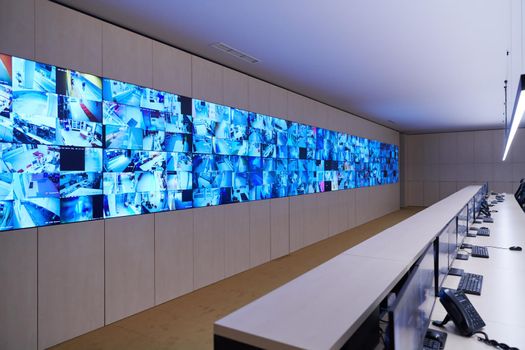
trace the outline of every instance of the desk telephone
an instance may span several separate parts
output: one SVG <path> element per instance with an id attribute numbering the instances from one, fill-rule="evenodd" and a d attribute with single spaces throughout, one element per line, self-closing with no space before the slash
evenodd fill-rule
<path id="1" fill-rule="evenodd" d="M 444 288 L 439 292 L 440 301 L 447 312 L 447 315 L 442 322 L 432 322 L 436 326 L 444 326 L 448 321 L 452 320 L 456 326 L 460 334 L 464 336 L 471 336 L 485 326 L 485 323 L 463 291 Z"/>

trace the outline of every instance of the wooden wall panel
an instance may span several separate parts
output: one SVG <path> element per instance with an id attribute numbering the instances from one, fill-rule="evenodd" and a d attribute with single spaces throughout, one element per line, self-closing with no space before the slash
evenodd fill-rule
<path id="1" fill-rule="evenodd" d="M 157 305 L 192 291 L 193 289 L 193 238 L 193 229 L 194 219 L 192 210 L 182 210 L 155 214 L 155 304 Z"/>
<path id="2" fill-rule="evenodd" d="M 37 228 L 20 230 L 0 232 L 0 287 L 0 333 L 0 350 L 37 349 Z"/>
<path id="3" fill-rule="evenodd" d="M 155 273 L 154 268 L 154 214 L 109 219 L 105 221 L 105 284 L 106 312 L 106 325 L 151 307 L 155 305 L 154 282 Z"/>
<path id="4" fill-rule="evenodd" d="M 66 340 L 80 335 L 100 327 L 104 326 L 104 221 L 92 221 L 70 224 L 44 227 L 38 228 L 38 301 L 38 325 L 39 333 L 38 348 L 43 349 Z"/>

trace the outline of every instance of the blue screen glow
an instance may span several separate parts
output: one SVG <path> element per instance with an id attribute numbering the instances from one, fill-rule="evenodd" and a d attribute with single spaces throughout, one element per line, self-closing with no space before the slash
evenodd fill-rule
<path id="1" fill-rule="evenodd" d="M 397 183 L 399 179 L 397 146 L 205 101 L 186 97 L 11 56 L 0 54 L 0 230 L 6 230 L 183 209 Z"/>

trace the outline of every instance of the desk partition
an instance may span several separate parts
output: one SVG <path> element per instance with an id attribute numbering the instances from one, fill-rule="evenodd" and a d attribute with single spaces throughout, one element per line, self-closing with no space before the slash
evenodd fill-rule
<path id="1" fill-rule="evenodd" d="M 214 330 L 217 350 L 234 344 L 242 348 L 254 347 L 288 349 L 299 348 L 340 349 L 352 336 L 403 278 L 414 264 L 438 236 L 448 237 L 448 248 L 454 247 L 454 251 L 449 251 L 448 266 L 455 256 L 455 252 L 464 235 L 453 235 L 459 232 L 456 223 L 457 218 L 462 217 L 463 230 L 466 234 L 468 209 L 467 204 L 477 195 L 484 195 L 486 190 L 484 186 L 468 186 L 398 224 L 387 229 L 264 296 L 217 321 L 214 326 Z"/>

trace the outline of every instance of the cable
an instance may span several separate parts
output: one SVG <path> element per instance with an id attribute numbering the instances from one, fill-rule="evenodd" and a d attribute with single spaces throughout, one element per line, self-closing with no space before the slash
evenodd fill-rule
<path id="1" fill-rule="evenodd" d="M 490 248 L 488 247 L 493 248 L 506 250 L 510 249 L 510 247 L 506 247 L 492 246 L 483 246 L 488 248 Z"/>
<path id="2" fill-rule="evenodd" d="M 520 350 L 516 347 L 513 347 L 508 345 L 504 343 L 499 342 L 493 339 L 490 339 L 486 333 L 482 331 L 478 331 L 473 333 L 473 335 L 476 334 L 481 334 L 484 336 L 482 337 L 478 336 L 478 341 L 482 342 L 486 344 L 502 350 Z"/>

